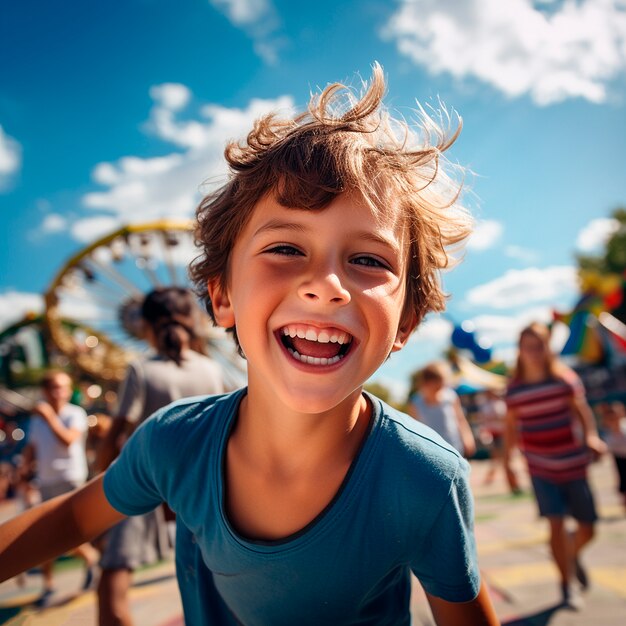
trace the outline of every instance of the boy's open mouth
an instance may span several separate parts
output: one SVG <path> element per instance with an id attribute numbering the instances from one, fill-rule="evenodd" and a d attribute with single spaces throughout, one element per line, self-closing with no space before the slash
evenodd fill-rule
<path id="1" fill-rule="evenodd" d="M 288 325 L 278 330 L 282 343 L 293 357 L 303 363 L 314 365 L 333 365 L 346 356 L 352 345 L 353 337 L 347 333 L 334 328 L 317 329 L 310 326 L 294 325 Z"/>

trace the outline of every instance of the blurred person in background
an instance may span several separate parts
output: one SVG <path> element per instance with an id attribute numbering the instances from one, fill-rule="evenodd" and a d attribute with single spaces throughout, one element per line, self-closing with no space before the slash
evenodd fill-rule
<path id="1" fill-rule="evenodd" d="M 36 466 L 35 483 L 40 493 L 42 502 L 76 489 L 86 481 L 88 472 L 85 445 L 88 427 L 87 415 L 83 408 L 69 402 L 73 392 L 72 380 L 69 375 L 62 371 L 50 371 L 43 376 L 42 383 L 43 399 L 35 404 L 28 434 L 28 443 L 24 450 L 24 467 L 28 468 L 34 459 Z M 91 544 L 85 543 L 77 548 L 74 553 L 85 561 L 86 571 L 83 589 L 89 588 L 93 579 L 93 569 L 98 560 L 99 554 Z M 54 593 L 53 580 L 53 561 L 49 561 L 41 565 L 44 582 L 43 592 L 36 604 L 40 607 L 48 606 Z"/>
<path id="2" fill-rule="evenodd" d="M 510 462 L 512 450 L 518 446 L 525 457 L 540 515 L 548 520 L 550 527 L 550 544 L 552 555 L 560 575 L 563 604 L 578 611 L 582 606 L 581 590 L 573 584 L 575 578 L 585 590 L 589 584 L 588 576 L 580 561 L 581 551 L 593 537 L 597 515 L 591 490 L 587 480 L 587 468 L 590 461 L 607 450 L 603 441 L 599 438 L 594 418 L 586 399 L 584 389 L 577 375 L 554 356 L 550 348 L 550 330 L 544 324 L 534 323 L 522 330 L 519 340 L 517 364 L 507 391 L 506 400 L 508 409 L 504 459 L 506 471 L 511 481 L 517 482 Z M 573 517 L 578 524 L 575 531 L 571 536 L 564 523 L 567 516 Z M 577 427 L 582 434 L 582 441 L 577 435 Z"/>
<path id="3" fill-rule="evenodd" d="M 101 451 L 104 445 L 113 422 L 113 418 L 107 414 L 98 412 L 89 415 L 89 427 L 86 446 L 89 471 L 90 478 L 98 473 Z"/>
<path id="4" fill-rule="evenodd" d="M 504 437 L 506 422 L 507 405 L 501 394 L 491 389 L 487 389 L 477 397 L 478 419 L 480 430 L 480 438 L 488 447 L 489 451 L 490 463 L 484 479 L 484 485 L 493 483 L 496 474 L 503 464 Z M 520 493 L 519 485 L 510 486 L 512 493 L 516 494 Z"/>
<path id="5" fill-rule="evenodd" d="M 474 455 L 476 451 L 476 444 L 472 431 L 457 394 L 448 384 L 451 374 L 446 362 L 432 362 L 419 371 L 414 379 L 417 389 L 410 395 L 408 409 L 408 413 L 415 419 L 422 422 L 434 430 L 445 440 L 463 455 L 468 458 Z"/>
<path id="6" fill-rule="evenodd" d="M 18 472 L 17 468 L 20 463 L 22 449 L 25 442 L 21 436 L 15 437 L 14 433 L 19 430 L 16 422 L 11 420 L 4 421 L 2 416 L 0 416 L 0 501 L 6 498 L 11 498 L 15 496 L 16 486 L 18 479 Z"/>
<path id="7" fill-rule="evenodd" d="M 626 510 L 626 408 L 622 402 L 616 401 L 615 402 L 607 403 L 600 408 L 600 412 L 605 440 L 609 451 L 614 459 L 616 467 L 618 479 L 618 491 L 620 494 L 625 512 Z"/>
<path id="8" fill-rule="evenodd" d="M 145 297 L 141 310 L 146 338 L 155 352 L 151 357 L 131 363 L 120 391 L 118 409 L 100 449 L 98 467 L 103 471 L 117 455 L 125 440 L 136 427 L 157 410 L 178 399 L 191 396 L 223 393 L 222 368 L 213 360 L 201 353 L 202 348 L 198 334 L 198 309 L 191 291 L 176 287 L 155 289 Z M 98 588 L 99 626 L 130 626 L 132 622 L 128 592 L 131 585 L 133 570 L 141 565 L 157 561 L 167 554 L 169 543 L 163 508 L 159 508 L 146 515 L 128 518 L 105 533 L 103 553 L 100 563 L 102 571 Z"/>

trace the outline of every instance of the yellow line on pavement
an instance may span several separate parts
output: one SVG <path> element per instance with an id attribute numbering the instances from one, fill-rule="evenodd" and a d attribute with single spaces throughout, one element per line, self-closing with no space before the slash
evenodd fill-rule
<path id="1" fill-rule="evenodd" d="M 556 587 L 559 579 L 556 566 L 552 562 L 543 561 L 502 567 L 490 568 L 485 571 L 487 580 L 495 586 L 509 590 L 512 588 L 527 585 L 530 581 L 534 584 L 553 582 Z M 607 566 L 589 568 L 589 572 L 591 583 L 594 587 L 600 587 L 613 592 L 626 599 L 626 567 L 613 567 Z"/>
<path id="2" fill-rule="evenodd" d="M 492 568 L 486 569 L 487 578 L 491 583 L 508 590 L 513 587 L 522 586 L 532 580 L 534 583 L 538 583 L 552 581 L 556 584 L 558 580 L 556 567 L 550 562 L 546 561 L 542 562 L 528 563 L 511 566 Z"/>
<path id="3" fill-rule="evenodd" d="M 62 626 L 71 624 L 71 617 L 74 612 L 83 607 L 91 604 L 96 605 L 97 601 L 95 592 L 92 591 L 83 593 L 69 600 L 61 606 L 53 606 L 42 611 L 37 611 L 31 608 L 27 609 L 7 622 L 4 626 Z M 145 597 L 163 592 L 159 585 L 147 585 L 139 587 L 131 587 L 129 594 L 131 600 Z"/>
<path id="4" fill-rule="evenodd" d="M 527 537 L 490 542 L 478 541 L 477 549 L 479 555 L 486 555 L 513 549 L 521 549 L 544 544 L 548 541 L 548 535 L 544 530 Z"/>
<path id="5" fill-rule="evenodd" d="M 626 567 L 600 567 L 590 569 L 591 581 L 593 585 L 597 584 L 611 590 L 616 593 L 622 598 L 626 598 Z"/>

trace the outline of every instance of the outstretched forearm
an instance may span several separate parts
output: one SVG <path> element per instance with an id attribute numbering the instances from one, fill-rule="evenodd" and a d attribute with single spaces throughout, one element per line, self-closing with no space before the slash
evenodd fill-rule
<path id="1" fill-rule="evenodd" d="M 15 517 L 0 526 L 0 582 L 41 563 L 62 554 L 83 543 L 94 538 L 125 517 L 109 505 L 102 488 L 102 476 L 98 476 L 80 489 L 50 500 Z"/>
<path id="2" fill-rule="evenodd" d="M 580 422 L 583 433 L 583 438 L 586 446 L 597 456 L 605 453 L 607 449 L 606 445 L 599 437 L 594 417 L 592 411 L 583 395 L 578 395 L 572 401 L 572 407 L 574 415 Z"/>

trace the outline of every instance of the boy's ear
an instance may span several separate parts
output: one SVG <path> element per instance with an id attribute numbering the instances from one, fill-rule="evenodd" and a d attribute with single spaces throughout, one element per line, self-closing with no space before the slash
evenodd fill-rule
<path id="1" fill-rule="evenodd" d="M 400 323 L 392 348 L 392 352 L 396 352 L 402 349 L 415 329 L 418 323 L 416 316 L 412 313 L 404 315 Z"/>
<path id="2" fill-rule="evenodd" d="M 228 290 L 223 287 L 219 279 L 210 279 L 207 284 L 207 289 L 210 299 L 216 323 L 221 327 L 226 328 L 232 328 L 235 324 L 235 316 Z"/>

